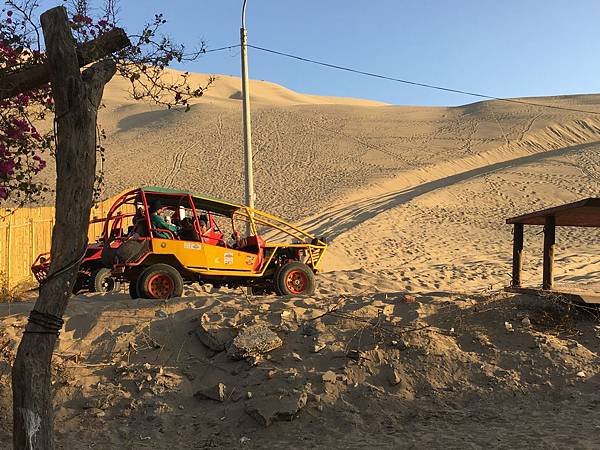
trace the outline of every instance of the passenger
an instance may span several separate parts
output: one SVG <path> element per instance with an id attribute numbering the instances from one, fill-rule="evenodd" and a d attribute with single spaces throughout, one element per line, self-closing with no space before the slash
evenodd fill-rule
<path id="1" fill-rule="evenodd" d="M 239 249 L 243 248 L 247 246 L 247 239 L 240 234 L 238 230 L 234 230 L 231 236 L 230 247 L 237 249 Z"/>
<path id="2" fill-rule="evenodd" d="M 199 217 L 199 223 L 201 234 L 203 234 L 210 230 L 209 229 L 208 225 L 209 221 L 208 216 L 205 214 L 200 214 Z"/>
<path id="3" fill-rule="evenodd" d="M 132 221 L 133 225 L 129 227 L 129 231 L 128 236 L 130 238 L 134 238 L 145 237 L 147 234 L 147 226 L 143 208 L 142 207 L 138 207 Z"/>
<path id="4" fill-rule="evenodd" d="M 204 220 L 199 220 L 199 224 L 200 234 L 202 235 L 204 234 L 208 231 L 207 224 Z"/>
<path id="5" fill-rule="evenodd" d="M 160 200 L 154 200 L 150 202 L 149 207 L 152 228 L 159 230 L 168 230 L 172 232 L 174 237 L 179 229 L 176 225 L 169 224 L 165 220 L 160 214 L 166 208 L 161 205 Z M 155 232 L 156 237 L 167 239 L 171 239 L 172 237 L 169 233 L 158 231 Z"/>
<path id="6" fill-rule="evenodd" d="M 181 228 L 179 234 L 180 239 L 184 240 L 193 241 L 197 241 L 201 239 L 198 234 L 194 228 L 192 219 L 186 216 L 181 222 Z"/>

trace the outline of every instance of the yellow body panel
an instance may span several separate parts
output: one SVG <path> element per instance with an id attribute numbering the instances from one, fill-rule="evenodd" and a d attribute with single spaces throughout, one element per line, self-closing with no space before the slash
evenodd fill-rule
<path id="1" fill-rule="evenodd" d="M 196 272 L 210 272 L 216 274 L 248 274 L 252 274 L 257 261 L 257 255 L 252 253 L 244 252 L 229 248 L 193 241 L 187 241 L 155 238 L 151 240 L 153 253 L 158 254 L 173 255 L 186 269 Z"/>

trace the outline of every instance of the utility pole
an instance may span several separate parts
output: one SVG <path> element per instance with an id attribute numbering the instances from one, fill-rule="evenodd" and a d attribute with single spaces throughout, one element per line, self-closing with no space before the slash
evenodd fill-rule
<path id="1" fill-rule="evenodd" d="M 242 11 L 242 26 L 240 30 L 241 45 L 242 81 L 243 107 L 244 141 L 245 169 L 245 198 L 247 207 L 254 208 L 254 192 L 253 169 L 252 153 L 251 130 L 249 87 L 247 53 L 247 36 L 245 26 L 245 20 L 247 0 L 244 0 Z"/>

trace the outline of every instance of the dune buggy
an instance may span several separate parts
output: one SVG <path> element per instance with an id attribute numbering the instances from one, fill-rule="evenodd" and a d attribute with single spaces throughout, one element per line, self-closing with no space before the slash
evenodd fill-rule
<path id="1" fill-rule="evenodd" d="M 108 293 L 117 292 L 120 288 L 120 284 L 116 279 L 112 277 L 110 268 L 104 267 L 101 258 L 105 240 L 102 234 L 97 241 L 88 245 L 85 255 L 80 265 L 76 280 L 73 289 L 73 295 L 83 291 Z M 36 259 L 31 267 L 31 270 L 40 285 L 47 278 L 51 260 L 50 253 L 41 253 Z M 121 241 L 114 239 L 122 230 L 121 223 L 124 218 L 123 216 L 112 221 L 112 228 L 111 232 L 112 240 L 112 246 L 117 247 Z M 97 223 L 105 222 L 105 218 L 91 220 L 90 225 Z"/>
<path id="2" fill-rule="evenodd" d="M 112 268 L 112 275 L 117 281 L 128 281 L 131 298 L 166 298 L 182 296 L 184 284 L 198 283 L 232 287 L 245 286 L 261 292 L 273 291 L 280 295 L 311 295 L 315 289 L 315 276 L 327 246 L 324 240 L 265 212 L 186 191 L 174 190 L 157 187 L 143 187 L 126 193 L 116 200 L 108 213 L 104 233 L 116 236 L 104 242 L 103 262 Z M 131 233 L 115 233 L 113 221 L 120 220 L 121 227 L 127 225 L 120 217 L 132 217 Z M 159 203 L 162 208 L 160 213 L 163 220 L 173 225 L 157 229 L 152 205 Z"/>

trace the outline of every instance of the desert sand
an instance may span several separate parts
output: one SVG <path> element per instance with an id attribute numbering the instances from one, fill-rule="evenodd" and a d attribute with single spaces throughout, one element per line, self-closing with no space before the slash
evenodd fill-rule
<path id="1" fill-rule="evenodd" d="M 238 291 L 191 287 L 183 298 L 166 302 L 130 300 L 127 295 L 84 294 L 72 299 L 54 363 L 59 448 L 214 448 L 566 448 L 594 448 L 600 445 L 597 433 L 599 324 L 596 311 L 566 305 L 562 298 L 538 298 L 501 292 L 510 280 L 512 228 L 504 223 L 508 217 L 600 194 L 600 115 L 489 101 L 454 107 L 393 106 L 365 100 L 321 97 L 297 93 L 267 81 L 251 82 L 257 207 L 299 223 L 331 242 L 315 296 L 309 298 L 247 297 Z M 239 78 L 221 76 L 188 113 L 165 110 L 127 100 L 127 83 L 116 79 L 107 89 L 100 121 L 107 134 L 106 196 L 143 184 L 184 188 L 239 202 L 243 199 L 242 132 Z M 558 229 L 556 281 L 562 286 L 600 291 L 600 232 L 587 229 Z M 233 336 L 255 323 L 264 323 L 282 339 L 284 345 L 251 364 L 206 347 L 197 336 L 201 317 Z M 0 305 L 0 443 L 10 440 L 10 366 L 31 302 Z M 525 285 L 541 284 L 541 227 L 526 228 Z M 532 102 L 600 112 L 600 94 L 525 99 Z M 193 395 L 218 383 L 225 385 L 223 403 Z M 203 84 L 208 77 L 194 74 L 194 79 Z"/>

